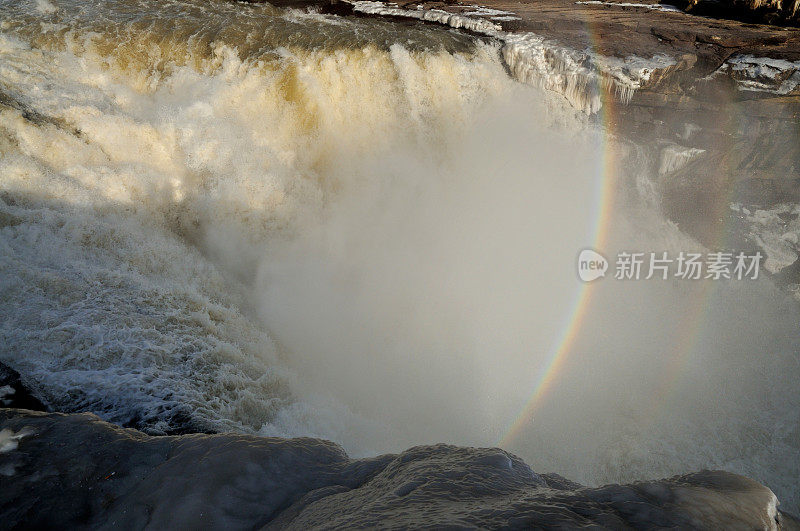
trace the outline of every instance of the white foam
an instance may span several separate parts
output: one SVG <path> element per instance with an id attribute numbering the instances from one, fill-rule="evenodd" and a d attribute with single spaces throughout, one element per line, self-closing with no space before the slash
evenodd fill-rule
<path id="1" fill-rule="evenodd" d="M 10 364 L 41 384 L 46 399 L 57 407 L 93 410 L 118 423 L 135 423 L 154 433 L 180 428 L 182 419 L 198 423 L 195 428 L 241 431 L 283 436 L 320 435 L 351 443 L 351 448 L 370 447 L 370 437 L 359 434 L 365 423 L 320 391 L 317 408 L 295 398 L 296 375 L 281 362 L 274 342 L 252 311 L 246 290 L 236 279 L 252 279 L 267 242 L 281 240 L 298 229 L 298 222 L 319 211 L 331 189 L 372 174 L 372 164 L 358 165 L 367 154 L 389 153 L 394 145 L 413 146 L 419 140 L 459 130 L 485 99 L 515 86 L 504 74 L 495 46 L 480 47 L 474 55 L 415 54 L 397 45 L 386 51 L 373 47 L 338 53 L 283 49 L 271 63 L 244 63 L 231 48 L 219 45 L 209 57 L 198 57 L 199 68 L 174 65 L 168 78 L 148 69 L 114 68 L 114 56 L 103 56 L 90 40 L 76 32 L 66 36 L 68 47 L 81 53 L 33 51 L 18 39 L 0 35 L 0 68 L 11 98 L 62 125 L 29 122 L 17 109 L 0 108 L 0 126 L 4 132 L 0 165 L 6 199 L 0 200 L 0 268 L 3 280 L 0 333 Z M 286 95 L 302 94 L 308 105 L 288 104 Z M 297 79 L 297 93 L 287 89 L 285 79 Z"/>
<path id="2" fill-rule="evenodd" d="M 36 7 L 37 11 L 43 14 L 50 14 L 55 13 L 60 8 L 52 2 L 48 0 L 35 0 Z"/>

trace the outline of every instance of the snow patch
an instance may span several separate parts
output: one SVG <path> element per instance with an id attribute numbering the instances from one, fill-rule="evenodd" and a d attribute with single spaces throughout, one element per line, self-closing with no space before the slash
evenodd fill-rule
<path id="1" fill-rule="evenodd" d="M 404 9 L 395 4 L 365 0 L 357 0 L 351 3 L 355 11 L 364 14 L 410 18 L 447 25 L 459 29 L 464 29 L 484 34 L 492 34 L 501 30 L 501 26 L 488 20 L 450 13 L 442 10 L 435 9 L 427 10 L 423 9 L 413 10 Z"/>
<path id="2" fill-rule="evenodd" d="M 512 12 L 494 9 L 481 6 L 476 6 L 470 10 L 462 12 L 463 15 L 470 16 L 475 16 L 486 17 L 496 21 L 512 21 L 521 20 L 521 17 Z"/>
<path id="3" fill-rule="evenodd" d="M 794 92 L 800 87 L 800 61 L 795 62 L 765 57 L 757 57 L 750 55 L 739 55 L 727 60 L 711 77 L 725 73 L 735 80 L 738 89 L 744 91 L 757 91 L 784 95 Z"/>
<path id="4" fill-rule="evenodd" d="M 584 1 L 580 1 L 574 2 L 578 5 L 599 5 L 623 8 L 642 8 L 656 11 L 678 13 L 685 13 L 673 5 L 651 4 L 632 3 L 622 2 L 608 2 L 597 0 L 586 0 Z"/>
<path id="5" fill-rule="evenodd" d="M 34 434 L 34 431 L 30 428 L 24 427 L 17 432 L 7 428 L 0 431 L 0 453 L 7 453 L 16 450 L 19 444 L 19 441 L 23 438 Z"/>

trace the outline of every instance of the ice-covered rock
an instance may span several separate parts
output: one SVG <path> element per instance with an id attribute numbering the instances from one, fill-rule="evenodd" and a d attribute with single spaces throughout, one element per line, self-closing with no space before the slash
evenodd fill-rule
<path id="1" fill-rule="evenodd" d="M 706 471 L 662 480 L 587 488 L 552 474 L 538 475 L 517 457 L 496 448 L 466 448 L 444 445 L 418 446 L 399 454 L 352 460 L 334 443 L 311 438 L 285 439 L 228 434 L 151 437 L 134 430 L 116 427 L 89 413 L 68 415 L 2 408 L 0 412 L 0 429 L 9 443 L 1 455 L 0 522 L 6 527 L 191 528 L 320 528 L 454 526 L 461 528 L 536 527 L 555 528 L 593 527 L 616 528 L 633 527 L 777 529 L 781 519 L 774 494 L 769 489 L 745 477 L 718 471 Z"/>
<path id="2" fill-rule="evenodd" d="M 450 13 L 438 9 L 414 10 L 404 9 L 392 3 L 366 0 L 356 0 L 351 2 L 354 11 L 365 14 L 416 19 L 443 24 L 454 28 L 470 30 L 479 33 L 488 34 L 500 30 L 501 26 L 488 20 L 481 18 Z"/>
<path id="3" fill-rule="evenodd" d="M 620 58 L 598 55 L 588 50 L 580 51 L 558 45 L 532 33 L 512 33 L 504 36 L 503 57 L 514 77 L 520 81 L 563 94 L 573 106 L 589 114 L 597 112 L 601 106 L 601 91 L 608 91 L 623 103 L 628 103 L 636 90 L 645 86 L 655 71 L 666 69 L 676 64 L 675 60 L 666 55 L 657 55 L 647 59 L 635 56 Z"/>
<path id="4" fill-rule="evenodd" d="M 795 62 L 779 59 L 736 54 L 724 63 L 709 77 L 727 76 L 734 80 L 739 90 L 745 91 L 764 92 L 782 95 L 800 92 L 800 60 Z"/>
<path id="5" fill-rule="evenodd" d="M 647 86 L 655 72 L 663 72 L 676 66 L 678 62 L 667 54 L 659 54 L 646 58 L 633 55 L 622 57 L 603 56 L 590 49 L 580 50 L 565 46 L 531 32 L 504 32 L 502 22 L 520 19 L 515 13 L 478 6 L 471 6 L 469 10 L 459 13 L 453 13 L 440 9 L 421 8 L 409 9 L 390 2 L 363 0 L 348 1 L 355 12 L 371 15 L 416 19 L 467 30 L 497 39 L 502 43 L 502 56 L 513 76 L 519 81 L 559 93 L 565 97 L 574 107 L 592 115 L 601 108 L 601 95 L 604 90 L 623 103 L 628 103 L 636 90 Z"/>
<path id="6" fill-rule="evenodd" d="M 658 174 L 662 175 L 682 169 L 688 163 L 696 157 L 705 152 L 705 150 L 683 146 L 673 143 L 669 143 L 661 148 Z"/>
<path id="7" fill-rule="evenodd" d="M 619 2 L 606 2 L 598 0 L 588 0 L 584 1 L 577 1 L 576 5 L 595 5 L 622 8 L 629 8 L 646 9 L 664 12 L 681 12 L 677 7 L 667 4 L 649 4 L 641 3 Z"/>

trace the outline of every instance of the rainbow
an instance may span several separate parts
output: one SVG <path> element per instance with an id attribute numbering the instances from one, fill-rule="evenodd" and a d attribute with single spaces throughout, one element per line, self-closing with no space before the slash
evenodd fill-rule
<path id="1" fill-rule="evenodd" d="M 552 354 L 544 365 L 535 381 L 531 396 L 497 443 L 498 447 L 506 447 L 516 439 L 524 428 L 533 422 L 534 415 L 561 374 L 591 306 L 593 288 L 593 284 L 585 284 L 579 291 L 568 320 L 561 333 Z M 618 161 L 613 150 L 609 146 L 611 128 L 616 124 L 616 101 L 610 91 L 600 90 L 602 105 L 598 113 L 605 132 L 603 138 L 601 170 L 594 180 L 598 197 L 598 221 L 594 237 L 594 249 L 603 249 L 606 244 L 614 206 L 615 188 Z"/>
<path id="2" fill-rule="evenodd" d="M 545 401 L 564 371 L 567 361 L 592 307 L 594 284 L 584 284 L 577 295 L 568 319 L 561 331 L 550 355 L 534 379 L 530 397 L 497 442 L 497 446 L 507 448 L 519 437 L 523 430 L 533 422 L 535 413 Z M 602 158 L 598 166 L 600 170 L 594 180 L 596 189 L 598 209 L 593 248 L 599 250 L 605 249 L 608 243 L 612 215 L 615 210 L 615 190 L 621 162 L 611 145 L 618 122 L 618 111 L 620 103 L 615 97 L 613 89 L 600 89 L 601 105 L 597 115 L 603 131 Z M 654 390 L 650 407 L 644 409 L 646 418 L 655 419 L 658 409 L 666 406 L 678 387 L 678 380 L 702 333 L 712 291 L 710 283 L 703 281 L 699 292 L 694 294 L 689 310 L 681 316 L 679 329 L 685 332 L 678 337 L 660 384 Z M 600 49 L 598 34 L 592 30 L 590 23 L 586 22 L 591 48 L 596 51 Z M 723 226 L 716 236 L 721 237 Z"/>

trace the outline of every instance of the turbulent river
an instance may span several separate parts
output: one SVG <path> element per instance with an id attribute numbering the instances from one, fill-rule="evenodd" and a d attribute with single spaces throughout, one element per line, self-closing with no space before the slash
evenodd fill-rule
<path id="1" fill-rule="evenodd" d="M 602 120 L 574 108 L 561 95 L 514 80 L 498 42 L 423 23 L 328 15 L 306 10 L 212 0 L 0 0 L 0 360 L 14 368 L 57 411 L 93 411 L 106 420 L 158 434 L 198 430 L 329 438 L 355 455 L 369 455 L 433 442 L 502 447 L 523 457 L 536 471 L 553 471 L 589 485 L 652 478 L 704 468 L 719 468 L 747 475 L 773 488 L 785 509 L 797 511 L 800 498 L 800 328 L 797 302 L 766 278 L 739 281 L 599 280 L 588 297 L 576 274 L 577 253 L 602 241 L 604 251 L 708 251 L 659 214 L 651 160 L 641 146 L 611 133 Z"/>

